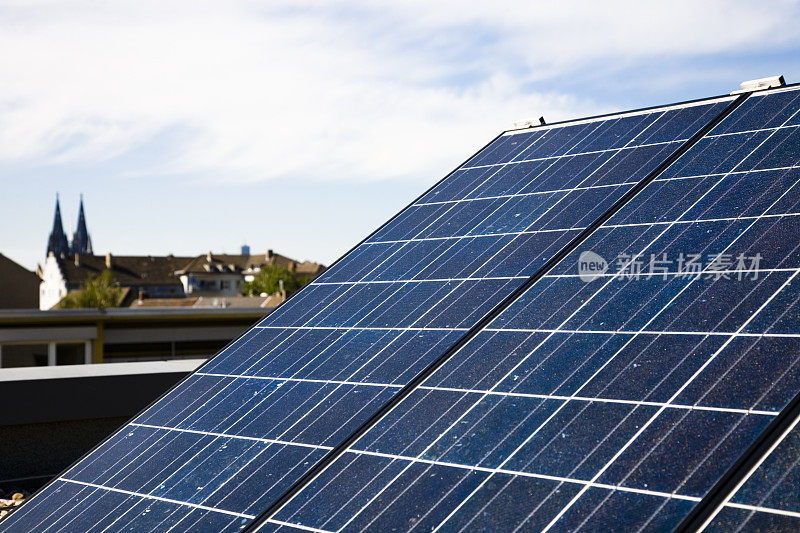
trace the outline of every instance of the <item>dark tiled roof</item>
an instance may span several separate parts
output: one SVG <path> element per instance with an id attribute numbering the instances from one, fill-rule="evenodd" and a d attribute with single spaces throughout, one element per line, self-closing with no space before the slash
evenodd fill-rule
<path id="1" fill-rule="evenodd" d="M 186 273 L 230 272 L 240 273 L 269 264 L 285 267 L 305 275 L 315 275 L 325 269 L 323 265 L 311 262 L 298 262 L 290 258 L 275 253 L 255 255 L 208 254 L 193 257 L 161 256 L 111 256 L 111 270 L 115 281 L 122 286 L 143 287 L 150 285 L 181 285 L 179 275 Z M 106 256 L 96 255 L 78 255 L 77 266 L 74 256 L 57 257 L 58 264 L 68 285 L 75 286 L 107 269 Z"/>
<path id="2" fill-rule="evenodd" d="M 181 269 L 194 258 L 190 257 L 162 256 L 111 256 L 111 270 L 114 280 L 123 286 L 172 285 L 180 285 L 180 280 L 174 273 Z M 80 284 L 90 277 L 95 276 L 108 269 L 106 263 L 106 256 L 92 255 L 79 255 L 77 266 L 74 256 L 57 258 L 58 264 L 65 279 L 68 284 Z"/>
<path id="3" fill-rule="evenodd" d="M 268 264 L 296 270 L 298 273 L 314 275 L 324 270 L 324 266 L 314 262 L 300 262 L 273 252 L 272 254 L 245 255 L 219 254 L 207 254 L 196 257 L 181 269 L 181 274 L 185 273 L 232 272 L 240 273 L 250 269 L 256 269 Z"/>

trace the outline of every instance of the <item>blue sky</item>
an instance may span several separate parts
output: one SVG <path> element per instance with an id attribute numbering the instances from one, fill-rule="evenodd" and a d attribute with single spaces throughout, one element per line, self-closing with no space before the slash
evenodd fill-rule
<path id="1" fill-rule="evenodd" d="M 0 14 L 0 252 L 33 269 L 43 258 L 56 192 L 60 192 L 66 232 L 74 231 L 79 193 L 84 193 L 90 233 L 98 253 L 143 254 L 234 252 L 246 241 L 256 252 L 269 248 L 294 257 L 329 263 L 515 120 L 543 115 L 550 121 L 727 93 L 744 80 L 782 73 L 790 84 L 800 80 L 800 3 L 787 1 L 557 2 L 486 2 L 236 2 L 1 2 Z"/>

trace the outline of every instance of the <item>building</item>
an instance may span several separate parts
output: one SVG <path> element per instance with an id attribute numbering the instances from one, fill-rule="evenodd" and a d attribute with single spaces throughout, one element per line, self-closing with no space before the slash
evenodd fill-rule
<path id="1" fill-rule="evenodd" d="M 71 291 L 79 290 L 83 283 L 106 270 L 110 271 L 115 282 L 127 292 L 121 305 L 135 307 L 132 303 L 150 299 L 172 299 L 190 297 L 202 297 L 221 299 L 233 305 L 242 303 L 234 299 L 240 295 L 246 282 L 252 281 L 264 265 L 275 265 L 289 269 L 304 277 L 312 277 L 324 270 L 324 266 L 314 262 L 298 261 L 268 250 L 266 254 L 251 255 L 249 246 L 243 244 L 240 255 L 207 253 L 196 257 L 156 256 L 129 256 L 95 255 L 87 226 L 82 195 L 80 200 L 77 227 L 70 243 L 64 233 L 59 199 L 57 195 L 52 231 L 49 237 L 45 263 L 36 270 L 42 281 L 39 288 L 39 308 L 45 310 L 53 308 Z M 220 308 L 228 304 L 219 303 Z M 159 306 L 173 306 L 163 303 Z"/>
<path id="2" fill-rule="evenodd" d="M 39 286 L 40 280 L 37 274 L 28 270 L 4 255 L 0 254 L 0 309 L 21 308 L 37 308 L 39 300 Z"/>
<path id="3" fill-rule="evenodd" d="M 148 361 L 195 358 L 204 358 L 214 354 L 273 309 L 257 307 L 242 308 L 230 307 L 226 308 L 151 308 L 138 310 L 125 308 L 102 309 L 70 309 L 50 311 L 30 310 L 0 310 L 0 368 Z"/>
<path id="4" fill-rule="evenodd" d="M 183 287 L 175 272 L 190 261 L 192 257 L 160 256 L 113 256 L 109 253 L 104 256 L 92 255 L 57 256 L 51 252 L 41 270 L 40 303 L 39 308 L 43 310 L 54 308 L 69 291 L 78 290 L 85 281 L 107 270 L 111 271 L 114 281 L 127 290 L 126 302 L 140 297 L 155 298 L 181 298 L 185 296 Z"/>
<path id="5" fill-rule="evenodd" d="M 226 254 L 214 254 L 210 251 L 206 254 L 195 258 L 176 273 L 179 277 L 186 295 L 197 296 L 232 297 L 240 294 L 246 282 L 252 281 L 262 268 L 269 265 L 279 266 L 295 272 L 302 276 L 314 276 L 323 271 L 325 267 L 317 263 L 305 261 L 299 262 L 268 250 L 266 254 L 253 255 L 247 254 L 236 255 Z"/>
<path id="6" fill-rule="evenodd" d="M 313 262 L 299 262 L 269 250 L 266 254 L 252 255 L 207 254 L 194 257 L 162 256 L 106 256 L 76 254 L 72 256 L 50 254 L 39 272 L 42 280 L 39 290 L 39 308 L 45 310 L 55 307 L 69 291 L 78 290 L 84 282 L 106 270 L 110 271 L 116 283 L 128 291 L 122 305 L 127 306 L 136 300 L 195 297 L 232 298 L 239 296 L 246 282 L 253 280 L 263 266 L 270 265 L 282 266 L 303 276 L 313 276 L 324 270 L 324 266 Z"/>

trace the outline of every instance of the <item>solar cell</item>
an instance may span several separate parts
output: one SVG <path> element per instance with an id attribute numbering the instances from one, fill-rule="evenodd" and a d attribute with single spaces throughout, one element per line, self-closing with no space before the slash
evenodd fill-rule
<path id="1" fill-rule="evenodd" d="M 2 526 L 12 532 L 44 527 L 49 512 L 61 512 L 79 497 L 82 506 L 71 509 L 69 521 L 50 524 L 48 530 L 88 530 L 92 527 L 169 529 L 175 531 L 242 527 L 274 501 L 316 463 L 531 276 L 536 270 L 730 104 L 731 97 L 504 134 L 390 221 L 314 281 L 41 492 Z"/>
<path id="2" fill-rule="evenodd" d="M 743 479 L 740 487 L 724 503 L 715 516 L 710 517 L 708 531 L 738 531 L 747 530 L 774 531 L 778 530 L 791 531 L 800 529 L 800 493 L 797 489 L 800 478 L 800 428 L 796 417 L 785 433 L 776 440 L 765 455 L 761 457 L 755 469 Z"/>
<path id="3" fill-rule="evenodd" d="M 797 303 L 800 239 L 798 190 L 800 91 L 794 88 L 754 94 L 524 293 L 392 409 L 266 522 L 263 531 L 297 526 L 318 531 L 363 530 L 488 530 L 660 529 L 677 527 L 796 395 L 800 360 Z M 597 268 L 580 272 L 591 261 Z"/>

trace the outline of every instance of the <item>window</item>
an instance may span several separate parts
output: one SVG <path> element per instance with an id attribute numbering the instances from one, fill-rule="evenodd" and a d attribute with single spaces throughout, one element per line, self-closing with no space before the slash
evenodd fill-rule
<path id="1" fill-rule="evenodd" d="M 142 361 L 165 360 L 172 358 L 172 346 L 170 342 L 150 343 L 143 342 L 141 343 L 125 343 L 105 345 L 104 350 L 104 363 Z"/>
<path id="2" fill-rule="evenodd" d="M 56 365 L 64 365 L 85 364 L 85 343 L 65 343 L 56 345 Z"/>
<path id="3" fill-rule="evenodd" d="M 48 358 L 48 348 L 47 344 L 31 344 L 27 345 L 2 345 L 2 364 L 3 368 L 25 367 L 38 366 L 46 366 Z"/>

